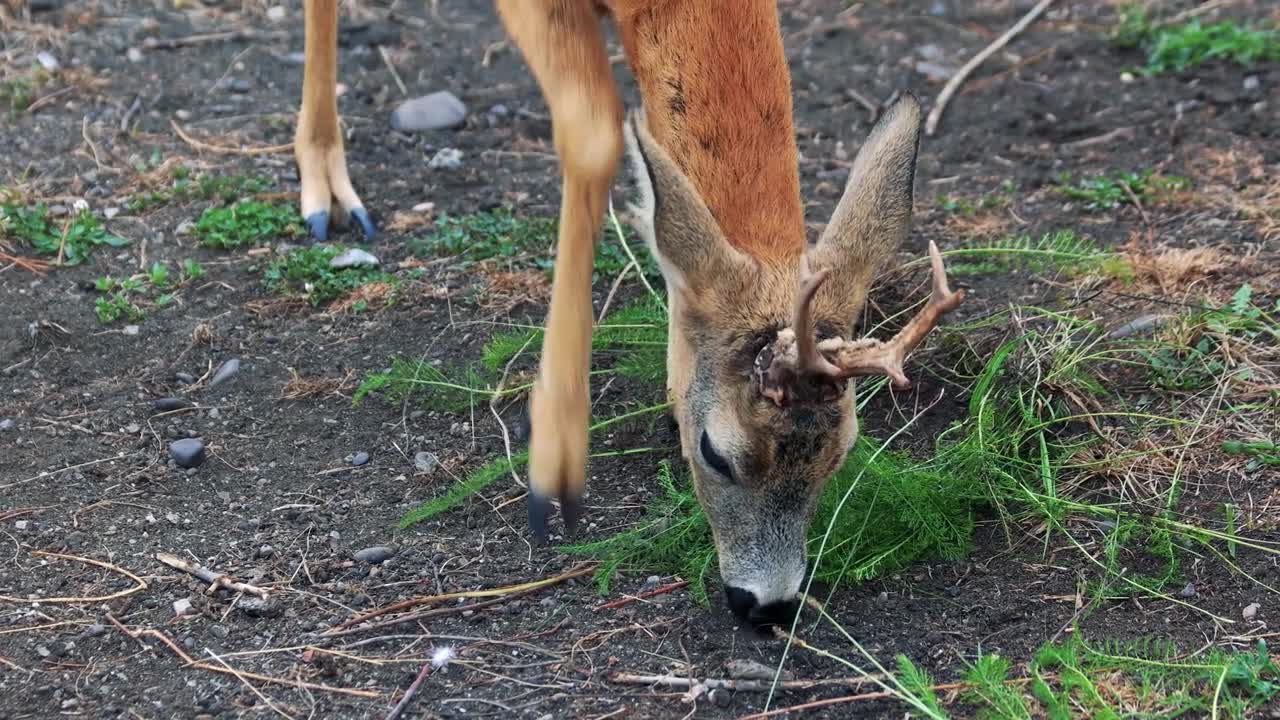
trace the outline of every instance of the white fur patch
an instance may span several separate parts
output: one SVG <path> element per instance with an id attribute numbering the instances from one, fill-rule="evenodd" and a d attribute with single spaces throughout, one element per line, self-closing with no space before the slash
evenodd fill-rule
<path id="1" fill-rule="evenodd" d="M 632 219 L 630 223 L 647 245 L 656 260 L 667 283 L 669 292 L 676 287 L 682 288 L 687 286 L 682 273 L 660 251 L 656 236 L 656 224 L 655 220 L 656 198 L 649 171 L 643 154 L 640 149 L 637 135 L 636 124 L 644 121 L 643 113 L 639 112 L 632 112 L 624 124 L 625 149 L 638 194 L 637 202 L 628 204 L 628 211 Z"/>

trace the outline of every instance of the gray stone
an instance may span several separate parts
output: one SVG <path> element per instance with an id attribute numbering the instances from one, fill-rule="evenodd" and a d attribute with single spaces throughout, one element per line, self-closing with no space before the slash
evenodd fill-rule
<path id="1" fill-rule="evenodd" d="M 106 629 L 103 624 L 95 622 L 85 629 L 84 634 L 87 637 L 98 637 L 103 635 L 106 633 Z"/>
<path id="2" fill-rule="evenodd" d="M 224 640 L 229 636 L 229 631 L 226 626 L 219 624 L 212 624 L 209 629 L 210 633 L 220 640 Z"/>
<path id="3" fill-rule="evenodd" d="M 14 420 L 10 418 L 4 418 L 0 420 L 0 431 L 7 431 L 11 429 L 15 426 Z"/>
<path id="4" fill-rule="evenodd" d="M 189 373 L 183 372 L 177 372 L 174 376 L 176 381 L 188 385 L 195 382 L 195 377 Z"/>
<path id="5" fill-rule="evenodd" d="M 350 463 L 355 466 L 361 466 L 365 464 L 369 461 L 370 457 L 368 453 L 363 451 L 360 451 L 353 454 L 350 459 Z"/>
<path id="6" fill-rule="evenodd" d="M 270 558 L 275 552 L 273 547 L 269 544 L 264 544 L 258 549 L 257 554 L 259 558 Z"/>
<path id="7" fill-rule="evenodd" d="M 350 248 L 330 259 L 329 266 L 334 269 L 343 269 L 352 267 L 369 266 L 376 266 L 380 265 L 380 261 L 377 257 L 366 251 L 358 248 Z"/>
<path id="8" fill-rule="evenodd" d="M 144 55 L 140 49 L 135 47 L 130 47 L 126 52 L 127 59 L 132 63 L 139 63 L 143 61 Z"/>
<path id="9" fill-rule="evenodd" d="M 57 72 L 60 68 L 60 62 L 53 54 L 46 51 L 40 51 L 36 53 L 36 59 L 43 69 L 49 72 Z"/>
<path id="10" fill-rule="evenodd" d="M 273 617 L 281 614 L 282 608 L 278 602 L 271 598 L 265 599 L 245 594 L 236 601 L 236 607 L 251 617 Z"/>
<path id="11" fill-rule="evenodd" d="M 466 118 L 467 108 L 455 95 L 447 91 L 441 91 L 402 102 L 392 113 L 390 122 L 393 129 L 402 132 L 416 132 L 454 128 L 462 125 Z"/>
<path id="12" fill-rule="evenodd" d="M 393 555 L 395 551 L 392 547 L 386 546 L 372 546 L 355 552 L 353 556 L 355 560 L 375 565 L 383 563 Z"/>
<path id="13" fill-rule="evenodd" d="M 181 409 L 189 407 L 189 403 L 183 399 L 171 397 L 166 397 L 153 401 L 153 409 L 157 412 L 167 412 Z"/>
<path id="14" fill-rule="evenodd" d="M 1242 85 L 1244 91 L 1248 93 L 1254 92 L 1260 89 L 1260 78 L 1256 75 L 1249 75 L 1244 78 Z"/>
<path id="15" fill-rule="evenodd" d="M 126 434 L 137 434 L 142 429 L 138 423 L 129 423 L 123 428 Z"/>
<path id="16" fill-rule="evenodd" d="M 438 151 L 431 159 L 428 164 L 429 168 L 436 169 L 445 169 L 450 170 L 462 167 L 462 152 L 454 148 L 449 148 L 445 147 Z"/>
<path id="17" fill-rule="evenodd" d="M 1255 602 L 1248 605 L 1242 610 L 1242 616 L 1245 621 L 1250 621 L 1255 619 L 1260 609 L 1260 604 Z"/>
<path id="18" fill-rule="evenodd" d="M 414 464 L 417 472 L 426 474 L 434 471 L 439 465 L 439 459 L 435 454 L 427 451 L 418 451 L 414 457 Z"/>
<path id="19" fill-rule="evenodd" d="M 123 327 L 122 334 L 129 336 L 137 336 L 140 332 L 140 326 L 132 324 Z"/>
<path id="20" fill-rule="evenodd" d="M 715 688 L 710 691 L 709 696 L 711 700 L 717 707 L 726 708 L 730 706 L 732 702 L 732 697 L 731 692 L 723 688 Z"/>
<path id="21" fill-rule="evenodd" d="M 192 604 L 190 600 L 186 598 L 182 598 L 173 602 L 173 609 L 176 616 L 183 616 L 192 613 Z"/>
<path id="22" fill-rule="evenodd" d="M 252 85 L 248 80 L 242 79 L 232 79 L 226 83 L 227 89 L 234 93 L 247 93 L 252 89 Z"/>
<path id="23" fill-rule="evenodd" d="M 200 466 L 206 460 L 205 447 L 202 441 L 196 438 L 179 439 L 169 445 L 169 451 L 170 455 L 178 466 L 184 468 L 194 468 Z"/>
<path id="24" fill-rule="evenodd" d="M 944 81 L 949 79 L 955 74 L 955 69 L 951 67 L 928 61 L 918 61 L 915 65 L 915 71 L 935 81 Z"/>
<path id="25" fill-rule="evenodd" d="M 216 371 L 209 382 L 208 387 L 211 389 L 230 381 L 236 374 L 240 367 L 240 360 L 237 358 L 231 358 L 221 364 Z"/>
<path id="26" fill-rule="evenodd" d="M 1179 591 L 1178 595 L 1183 598 L 1195 598 L 1197 595 L 1197 590 L 1194 584 L 1189 582 Z"/>

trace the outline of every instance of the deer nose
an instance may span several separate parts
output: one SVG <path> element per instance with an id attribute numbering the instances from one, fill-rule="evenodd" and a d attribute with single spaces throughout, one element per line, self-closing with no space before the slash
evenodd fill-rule
<path id="1" fill-rule="evenodd" d="M 725 589 L 726 600 L 731 611 L 741 620 L 748 622 L 757 629 L 772 625 L 788 626 L 792 623 L 799 608 L 799 599 L 778 601 L 761 605 L 753 592 L 738 587 L 727 585 Z"/>

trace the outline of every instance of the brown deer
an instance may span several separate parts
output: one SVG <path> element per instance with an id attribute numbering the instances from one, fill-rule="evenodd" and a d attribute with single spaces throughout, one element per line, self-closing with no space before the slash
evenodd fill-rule
<path id="1" fill-rule="evenodd" d="M 530 525 L 536 537 L 545 540 L 552 499 L 558 499 L 569 531 L 575 525 L 585 484 L 593 247 L 625 141 L 641 199 L 632 212 L 665 277 L 670 307 L 668 387 L 698 499 L 710 519 L 729 605 L 737 615 L 760 625 L 793 616 L 806 566 L 805 538 L 812 507 L 828 479 L 841 465 L 858 432 L 851 377 L 886 374 L 898 387 L 907 386 L 902 360 L 963 296 L 949 290 L 937 248 L 930 245 L 934 289 L 925 307 L 890 341 L 848 340 L 874 275 L 908 233 L 920 120 L 919 104 L 907 94 L 885 111 L 856 158 L 843 196 L 816 246 L 806 245 L 788 74 L 775 3 L 767 0 L 612 0 L 497 0 L 498 12 L 541 88 L 550 110 L 563 181 L 557 256 L 540 372 L 531 400 Z M 331 196 L 369 232 L 373 229 L 348 179 L 335 109 L 336 0 L 306 0 L 306 78 L 295 146 L 302 179 L 302 209 L 314 234 L 323 238 Z M 600 23 L 601 10 L 612 16 L 643 99 L 643 111 L 624 118 Z"/>

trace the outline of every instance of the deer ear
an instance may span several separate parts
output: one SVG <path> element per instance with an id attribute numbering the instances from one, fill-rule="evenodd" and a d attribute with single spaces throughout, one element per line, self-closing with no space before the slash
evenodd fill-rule
<path id="1" fill-rule="evenodd" d="M 857 154 L 841 199 L 811 256 L 814 269 L 831 269 L 831 280 L 822 292 L 841 304 L 841 316 L 851 318 L 860 310 L 868 287 L 880 265 L 906 237 L 909 231 L 913 200 L 913 188 L 921 122 L 921 107 L 913 94 L 903 94 L 882 116 Z"/>
<path id="2" fill-rule="evenodd" d="M 714 217 L 684 173 L 647 130 L 642 112 L 632 112 L 623 126 L 627 152 L 638 190 L 638 203 L 630 206 L 633 226 L 650 247 L 665 278 L 672 288 L 698 290 L 745 260 L 726 240 Z"/>

